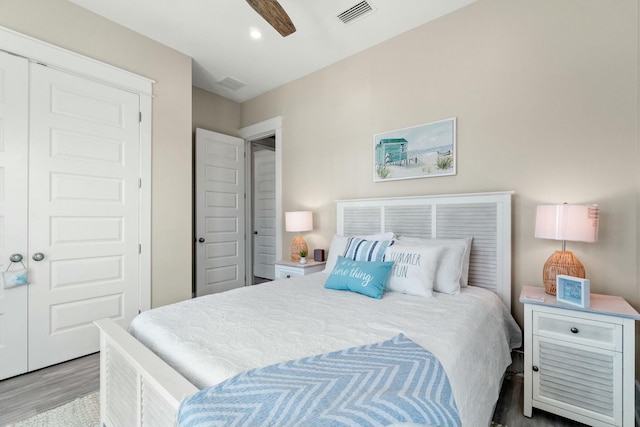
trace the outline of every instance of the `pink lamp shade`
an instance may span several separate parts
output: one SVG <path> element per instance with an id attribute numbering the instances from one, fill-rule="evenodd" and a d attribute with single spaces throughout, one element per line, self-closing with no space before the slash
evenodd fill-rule
<path id="1" fill-rule="evenodd" d="M 543 279 L 545 291 L 552 295 L 556 295 L 556 276 L 562 274 L 582 278 L 586 277 L 584 266 L 571 251 L 566 251 L 566 241 L 596 242 L 598 238 L 599 220 L 599 207 L 595 205 L 573 205 L 564 204 L 560 205 L 542 205 L 537 207 L 535 233 L 535 238 L 562 240 L 562 251 L 557 251 L 548 258 L 543 268 Z"/>
<path id="2" fill-rule="evenodd" d="M 313 217 L 311 211 L 296 211 L 292 212 L 285 212 L 285 227 L 287 232 L 298 232 L 309 231 L 313 230 Z"/>
<path id="3" fill-rule="evenodd" d="M 563 204 L 561 205 L 542 205 L 537 207 L 535 234 L 536 238 L 552 239 L 557 240 L 587 242 L 591 243 L 596 242 L 598 238 L 599 220 L 599 207 L 596 205 L 573 205 Z"/>
<path id="4" fill-rule="evenodd" d="M 305 231 L 311 231 L 313 228 L 313 216 L 311 211 L 294 211 L 294 212 L 285 212 L 285 228 L 287 232 L 295 232 L 297 233 Z M 291 260 L 295 261 L 299 261 L 302 263 L 306 263 L 306 256 L 308 253 L 308 247 L 303 237 L 298 234 L 293 239 L 291 243 L 291 250 L 290 252 Z M 305 257 L 301 257 L 301 251 L 304 251 Z"/>

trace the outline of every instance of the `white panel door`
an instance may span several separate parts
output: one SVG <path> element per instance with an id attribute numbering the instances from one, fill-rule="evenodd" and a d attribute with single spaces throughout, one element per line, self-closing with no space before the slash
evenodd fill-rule
<path id="1" fill-rule="evenodd" d="M 29 290 L 29 369 L 33 370 L 99 350 L 99 334 L 92 322 L 97 319 L 111 317 L 126 327 L 138 312 L 139 256 L 140 99 L 139 95 L 33 63 L 31 67 L 30 96 L 29 251 L 32 280 Z M 34 261 L 37 254 L 43 254 L 44 260 Z"/>
<path id="2" fill-rule="evenodd" d="M 196 155 L 195 159 L 196 181 L 195 185 L 196 213 L 196 296 L 226 291 L 245 285 L 245 177 L 244 140 L 226 135 L 201 129 L 196 129 Z"/>
<path id="3" fill-rule="evenodd" d="M 27 252 L 28 139 L 28 63 L 26 59 L 0 52 L 0 269 L 4 272 L 9 266 L 9 257 L 16 252 L 26 258 Z M 5 289 L 0 279 L 0 379 L 10 377 L 27 371 L 27 286 Z M 19 264 L 13 264 L 12 269 L 23 267 Z M 28 265 L 27 258 L 23 262 Z"/>
<path id="4" fill-rule="evenodd" d="M 253 276 L 274 280 L 276 256 L 275 247 L 275 209 L 275 152 L 264 148 L 254 153 L 253 160 L 253 181 L 254 196 L 253 200 L 254 206 L 253 210 L 254 216 L 253 220 L 254 228 L 253 253 Z"/>

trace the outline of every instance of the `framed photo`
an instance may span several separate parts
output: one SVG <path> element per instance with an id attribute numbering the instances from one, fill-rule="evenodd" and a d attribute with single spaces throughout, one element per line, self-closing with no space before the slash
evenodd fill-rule
<path id="1" fill-rule="evenodd" d="M 374 182 L 453 175 L 456 175 L 456 117 L 443 120 L 373 135 L 374 150 Z"/>
<path id="2" fill-rule="evenodd" d="M 556 300 L 562 302 L 585 308 L 589 307 L 590 303 L 590 281 L 587 279 L 580 278 L 564 275 L 556 275 Z"/>

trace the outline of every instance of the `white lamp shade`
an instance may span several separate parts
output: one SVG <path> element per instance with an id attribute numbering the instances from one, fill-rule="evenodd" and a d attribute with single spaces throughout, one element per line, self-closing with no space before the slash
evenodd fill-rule
<path id="1" fill-rule="evenodd" d="M 285 227 L 287 232 L 298 232 L 309 231 L 313 230 L 313 217 L 311 211 L 296 211 L 292 212 L 285 212 Z"/>
<path id="2" fill-rule="evenodd" d="M 585 242 L 596 242 L 598 238 L 599 218 L 599 207 L 596 205 L 573 205 L 564 204 L 560 205 L 542 205 L 537 207 L 535 233 L 535 238 Z"/>

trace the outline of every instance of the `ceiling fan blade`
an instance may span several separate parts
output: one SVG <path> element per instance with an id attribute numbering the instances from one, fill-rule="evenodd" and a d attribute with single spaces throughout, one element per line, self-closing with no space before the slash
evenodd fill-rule
<path id="1" fill-rule="evenodd" d="M 285 10 L 280 5 L 277 0 L 246 0 L 248 4 L 274 28 L 284 37 L 289 35 L 296 31 L 295 27 Z"/>

